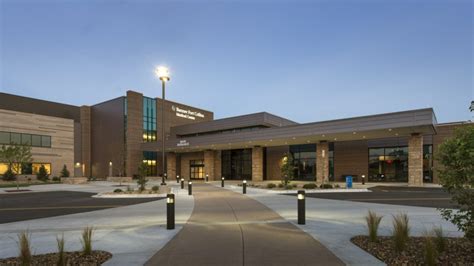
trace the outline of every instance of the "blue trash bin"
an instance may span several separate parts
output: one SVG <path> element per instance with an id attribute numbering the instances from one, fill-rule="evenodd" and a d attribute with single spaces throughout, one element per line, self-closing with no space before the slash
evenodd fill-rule
<path id="1" fill-rule="evenodd" d="M 353 177 L 351 176 L 346 176 L 346 188 L 350 189 L 351 188 L 352 188 Z"/>

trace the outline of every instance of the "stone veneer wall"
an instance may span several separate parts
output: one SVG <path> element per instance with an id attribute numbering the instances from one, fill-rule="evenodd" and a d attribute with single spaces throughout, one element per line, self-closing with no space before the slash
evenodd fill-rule
<path id="1" fill-rule="evenodd" d="M 423 186 L 423 136 L 419 134 L 412 134 L 408 141 L 408 184 L 411 186 Z"/>
<path id="2" fill-rule="evenodd" d="M 252 148 L 252 181 L 263 181 L 263 177 L 264 171 L 263 172 L 264 166 L 263 167 L 264 160 L 264 149 L 261 147 L 257 147 L 257 146 Z"/>
<path id="3" fill-rule="evenodd" d="M 167 179 L 171 181 L 176 179 L 177 171 L 176 166 L 177 162 L 176 161 L 177 157 L 176 153 L 167 153 L 166 156 L 166 161 L 167 165 L 166 169 L 167 173 Z"/>
<path id="4" fill-rule="evenodd" d="M 91 106 L 81 106 L 80 109 L 81 136 L 81 138 L 82 162 L 81 160 L 82 167 L 83 175 L 87 177 L 91 176 L 92 163 L 91 158 Z"/>
<path id="5" fill-rule="evenodd" d="M 222 157 L 221 152 L 219 149 L 218 151 L 214 151 L 214 179 L 208 178 L 211 180 L 220 180 L 220 179 L 222 175 Z"/>
<path id="6" fill-rule="evenodd" d="M 205 151 L 204 152 L 204 173 L 209 175 L 209 180 L 216 180 L 215 175 L 215 152 L 212 150 L 207 150 Z"/>
<path id="7" fill-rule="evenodd" d="M 0 109 L 0 131 L 5 131 L 9 132 L 33 134 L 51 136 L 51 148 L 43 147 L 32 147 L 32 152 L 33 162 L 38 163 L 51 163 L 51 176 L 59 176 L 64 164 L 73 174 L 74 164 L 74 120 L 47 116 L 46 116 Z"/>
<path id="8" fill-rule="evenodd" d="M 322 183 L 324 181 L 328 181 L 329 173 L 329 143 L 327 142 L 319 142 L 321 143 L 317 143 L 316 148 L 316 180 L 318 183 Z"/>
<path id="9" fill-rule="evenodd" d="M 138 173 L 138 168 L 139 164 L 142 159 L 143 155 L 141 148 L 141 144 L 143 139 L 143 94 L 131 91 L 127 91 L 127 116 L 126 139 L 126 176 L 132 176 Z"/>

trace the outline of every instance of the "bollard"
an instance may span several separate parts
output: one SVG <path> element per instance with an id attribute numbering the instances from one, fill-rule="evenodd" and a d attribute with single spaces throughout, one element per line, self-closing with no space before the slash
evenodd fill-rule
<path id="1" fill-rule="evenodd" d="M 181 189 L 184 189 L 184 178 L 181 178 Z"/>
<path id="2" fill-rule="evenodd" d="M 179 185 L 180 180 L 179 175 L 177 175 L 176 180 Z"/>
<path id="3" fill-rule="evenodd" d="M 206 176 L 205 182 L 208 182 L 209 180 L 209 175 L 207 173 Z"/>
<path id="4" fill-rule="evenodd" d="M 298 209 L 298 224 L 304 225 L 305 223 L 305 191 L 303 190 L 298 190 L 297 201 L 298 201 L 297 205 Z"/>
<path id="5" fill-rule="evenodd" d="M 362 175 L 361 177 L 362 181 L 362 185 L 366 184 L 365 183 L 365 175 Z"/>
<path id="6" fill-rule="evenodd" d="M 188 183 L 188 195 L 192 195 L 192 183 L 190 180 Z"/>
<path id="7" fill-rule="evenodd" d="M 224 187 L 224 182 L 225 178 L 223 176 L 221 179 L 221 187 Z"/>
<path id="8" fill-rule="evenodd" d="M 175 195 L 173 194 L 167 194 L 167 229 L 170 230 L 175 229 Z"/>
<path id="9" fill-rule="evenodd" d="M 245 180 L 243 180 L 243 194 L 246 194 L 247 186 L 247 181 Z"/>

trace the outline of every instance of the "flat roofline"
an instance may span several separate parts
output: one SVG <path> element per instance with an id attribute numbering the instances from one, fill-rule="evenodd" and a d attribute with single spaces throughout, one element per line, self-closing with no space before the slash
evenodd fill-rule
<path id="1" fill-rule="evenodd" d="M 46 100 L 38 98 L 34 98 L 26 96 L 15 94 L 8 93 L 2 92 L 0 92 L 0 94 L 4 94 L 9 96 L 23 98 L 35 101 L 41 101 L 43 102 L 55 104 L 62 105 L 66 106 L 71 107 L 79 108 L 79 106 L 65 103 L 50 101 L 52 100 Z"/>
<path id="2" fill-rule="evenodd" d="M 412 113 L 422 111 L 430 111 L 435 115 L 433 108 L 429 107 L 431 108 L 425 108 L 408 110 L 404 111 L 390 112 L 377 114 L 369 115 L 357 116 L 346 118 L 319 121 L 315 122 L 311 122 L 294 125 L 289 125 L 284 127 L 291 127 L 305 125 L 312 125 L 322 123 L 336 122 L 349 121 L 355 119 L 373 118 L 377 117 L 381 117 L 389 115 L 395 115 L 407 113 Z M 435 121 L 436 122 L 437 121 L 435 116 L 434 115 Z"/>

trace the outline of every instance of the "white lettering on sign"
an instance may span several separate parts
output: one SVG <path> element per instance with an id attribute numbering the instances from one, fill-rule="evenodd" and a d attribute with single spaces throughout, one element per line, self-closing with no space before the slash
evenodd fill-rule
<path id="1" fill-rule="evenodd" d="M 206 116 L 200 112 L 187 109 L 183 109 L 176 106 L 172 105 L 172 110 L 175 112 L 176 116 L 187 119 L 194 120 L 195 120 L 197 116 L 199 118 L 203 118 Z"/>
<path id="2" fill-rule="evenodd" d="M 177 147 L 189 146 L 189 142 L 185 140 L 181 140 L 177 143 Z"/>

